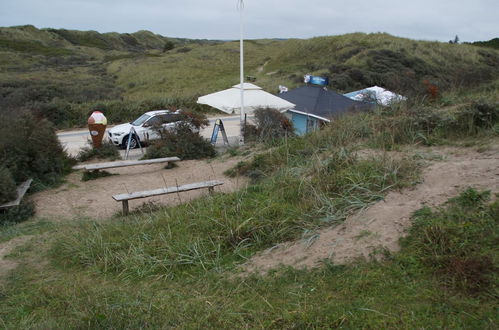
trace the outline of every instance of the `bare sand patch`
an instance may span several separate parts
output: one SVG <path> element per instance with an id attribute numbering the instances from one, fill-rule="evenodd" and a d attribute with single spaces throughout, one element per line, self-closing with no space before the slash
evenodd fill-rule
<path id="1" fill-rule="evenodd" d="M 306 268 L 319 266 L 323 260 L 328 259 L 337 264 L 343 264 L 360 257 L 367 257 L 372 256 L 374 252 L 384 249 L 393 252 L 399 251 L 399 239 L 404 235 L 411 224 L 410 218 L 413 212 L 424 206 L 437 206 L 445 203 L 448 199 L 457 195 L 464 189 L 471 186 L 476 188 L 489 190 L 493 193 L 499 192 L 499 149 L 496 145 L 485 152 L 480 153 L 470 149 L 454 148 L 435 148 L 427 150 L 436 155 L 441 155 L 441 161 L 429 161 L 429 166 L 424 169 L 422 176 L 422 183 L 408 189 L 390 192 L 383 201 L 377 203 L 362 212 L 351 216 L 342 224 L 321 229 L 313 236 L 314 240 L 303 240 L 281 243 L 255 256 L 242 266 L 242 270 L 246 272 L 257 272 L 263 274 L 280 265 L 291 266 L 297 268 Z"/>
<path id="2" fill-rule="evenodd" d="M 241 177 L 231 178 L 225 176 L 223 172 L 235 165 L 242 158 L 236 157 L 222 159 L 216 159 L 211 161 L 201 160 L 192 160 L 176 162 L 177 167 L 170 169 L 164 169 L 164 164 L 143 165 L 109 169 L 108 172 L 119 175 L 111 176 L 85 182 L 81 181 L 82 171 L 71 173 L 66 179 L 68 181 L 60 187 L 33 194 L 32 198 L 36 206 L 36 213 L 39 217 L 58 219 L 64 218 L 69 219 L 77 217 L 89 217 L 95 219 L 104 219 L 121 211 L 121 203 L 114 201 L 111 197 L 116 194 L 138 191 L 149 190 L 170 186 L 180 185 L 217 179 L 225 183 L 221 186 L 215 187 L 215 191 L 226 192 L 231 192 L 239 189 L 247 184 L 247 180 Z M 152 202 L 162 205 L 173 205 L 184 203 L 207 193 L 205 189 L 193 191 L 141 199 L 130 201 L 130 211 L 146 202 Z"/>

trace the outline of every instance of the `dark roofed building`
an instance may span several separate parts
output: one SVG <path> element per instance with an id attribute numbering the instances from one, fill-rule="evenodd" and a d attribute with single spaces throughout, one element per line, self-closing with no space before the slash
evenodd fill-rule
<path id="1" fill-rule="evenodd" d="M 351 112 L 360 111 L 367 111 L 374 108 L 373 104 L 353 100 L 340 94 L 321 86 L 310 85 L 306 85 L 290 91 L 279 94 L 279 97 L 295 104 L 294 108 L 287 111 L 291 118 L 297 134 L 302 135 L 310 131 L 318 128 L 323 123 L 331 121 L 335 117 Z"/>

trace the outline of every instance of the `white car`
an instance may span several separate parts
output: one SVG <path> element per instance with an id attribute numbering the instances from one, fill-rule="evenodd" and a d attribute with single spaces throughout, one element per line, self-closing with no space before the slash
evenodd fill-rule
<path id="1" fill-rule="evenodd" d="M 129 123 L 118 125 L 108 130 L 108 136 L 111 143 L 121 147 L 126 148 L 127 146 L 131 129 L 133 127 L 135 131 L 130 140 L 130 148 L 136 148 L 139 140 L 142 145 L 152 140 L 160 139 L 160 135 L 157 129 L 165 129 L 170 130 L 175 128 L 181 121 L 180 110 L 173 112 L 166 110 L 154 110 L 145 113 L 135 120 Z"/>

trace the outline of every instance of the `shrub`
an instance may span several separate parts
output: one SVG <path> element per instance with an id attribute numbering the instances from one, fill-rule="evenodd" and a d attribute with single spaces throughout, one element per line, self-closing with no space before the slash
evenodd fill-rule
<path id="1" fill-rule="evenodd" d="M 110 143 L 106 142 L 101 144 L 101 148 L 95 148 L 91 145 L 87 146 L 80 150 L 77 156 L 77 160 L 82 162 L 88 160 L 97 158 L 98 159 L 102 159 L 117 160 L 121 159 L 121 157 L 117 147 Z"/>
<path id="2" fill-rule="evenodd" d="M 243 134 L 245 142 L 256 142 L 258 138 L 258 130 L 256 126 L 248 123 L 245 123 L 245 124 L 243 128 Z"/>
<path id="3" fill-rule="evenodd" d="M 204 114 L 193 112 L 185 111 L 180 113 L 179 123 L 174 130 L 165 129 L 160 126 L 156 128 L 162 139 L 155 141 L 150 145 L 145 154 L 144 159 L 171 157 L 175 156 L 184 159 L 199 159 L 209 157 L 214 157 L 216 154 L 214 147 L 197 132 L 192 129 L 198 130 L 210 123 Z"/>
<path id="4" fill-rule="evenodd" d="M 88 181 L 93 180 L 104 177 L 112 176 L 118 174 L 113 174 L 107 171 L 101 170 L 96 170 L 92 171 L 86 171 L 83 173 L 81 181 Z"/>
<path id="5" fill-rule="evenodd" d="M 166 41 L 163 47 L 163 52 L 166 52 L 175 48 L 175 43 L 173 41 L 167 40 L 169 41 Z"/>
<path id="6" fill-rule="evenodd" d="M 277 110 L 273 109 L 265 108 L 258 109 L 254 112 L 256 127 L 256 131 L 259 141 L 270 142 L 284 137 L 293 134 L 293 126 L 287 117 Z"/>
<path id="7" fill-rule="evenodd" d="M 22 222 L 32 217 L 35 213 L 35 208 L 34 204 L 30 201 L 23 201 L 20 205 L 12 207 L 7 210 L 0 212 L 0 225 L 9 225 Z"/>
<path id="8" fill-rule="evenodd" d="M 35 179 L 35 189 L 39 184 L 48 185 L 53 184 L 57 182 L 63 174 L 67 173 L 71 165 L 70 160 L 64 152 L 62 147 L 59 142 L 52 126 L 47 120 L 36 118 L 28 111 L 9 114 L 0 113 L 0 163 L 9 170 L 16 183 L 19 183 L 29 178 Z"/>
<path id="9" fill-rule="evenodd" d="M 13 200 L 16 196 L 16 184 L 9 170 L 2 166 L 0 166 L 0 204 L 6 202 Z"/>
<path id="10" fill-rule="evenodd" d="M 190 123 L 190 125 L 194 126 L 195 128 L 199 129 L 208 125 L 209 125 L 209 121 L 206 117 L 206 116 L 200 113 L 189 111 L 182 111 L 180 115 L 180 120 L 183 121 Z"/>
<path id="11" fill-rule="evenodd" d="M 184 160 L 189 159 L 199 159 L 209 157 L 214 157 L 216 154 L 214 147 L 206 140 L 196 132 L 193 132 L 191 126 L 186 123 L 181 123 L 176 129 L 171 131 L 167 130 L 163 130 L 161 133 L 162 138 L 152 143 L 147 150 L 144 159 L 160 158 L 165 157 L 171 157 L 175 156 Z"/>
<path id="12" fill-rule="evenodd" d="M 191 51 L 192 49 L 193 48 L 186 47 L 182 47 L 177 49 L 177 53 L 187 53 Z"/>

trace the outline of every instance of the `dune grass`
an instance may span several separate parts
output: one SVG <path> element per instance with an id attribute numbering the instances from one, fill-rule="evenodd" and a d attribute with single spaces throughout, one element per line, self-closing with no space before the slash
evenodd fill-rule
<path id="1" fill-rule="evenodd" d="M 403 243 L 402 251 L 397 255 L 384 254 L 384 262 L 361 260 L 349 265 L 335 265 L 325 261 L 323 267 L 313 270 L 278 269 L 264 277 L 256 275 L 241 276 L 237 267 L 254 253 L 282 241 L 306 237 L 317 228 L 342 221 L 348 214 L 382 198 L 386 191 L 410 185 L 417 181 L 417 165 L 412 158 L 392 158 L 381 150 L 363 155 L 356 152 L 374 124 L 371 117 L 345 117 L 343 124 L 350 123 L 350 129 L 338 130 L 330 129 L 275 145 L 270 153 L 265 153 L 254 159 L 262 173 L 259 183 L 235 193 L 210 196 L 179 206 L 114 218 L 102 223 L 87 220 L 58 226 L 34 228 L 51 234 L 37 237 L 28 245 L 12 254 L 23 263 L 0 288 L 0 318 L 7 327 L 78 328 L 156 328 L 160 327 L 213 328 L 253 327 L 260 328 L 345 327 L 354 328 L 492 328 L 497 321 L 497 304 L 493 297 L 498 283 L 493 271 L 497 266 L 496 223 L 498 204 L 489 204 L 488 193 L 468 190 L 439 210 L 419 210 L 413 218 L 415 225 Z M 9 237 L 31 231 L 27 228 L 18 232 L 4 234 Z M 476 267 L 469 273 L 470 267 L 451 267 L 458 264 Z"/>
<path id="2" fill-rule="evenodd" d="M 92 108 L 104 106 L 116 124 L 131 120 L 138 114 L 160 107 L 184 108 L 196 111 L 207 111 L 208 107 L 196 105 L 197 96 L 228 88 L 239 82 L 239 46 L 237 42 L 220 42 L 166 38 L 144 31 L 131 34 L 100 34 L 94 31 L 39 30 L 31 26 L 0 29 L 0 39 L 6 44 L 0 50 L 10 61 L 0 62 L 0 83 L 5 90 L 3 104 L 12 109 L 28 107 L 47 117 L 59 127 L 81 126 Z M 344 93 L 377 84 L 413 98 L 428 95 L 428 84 L 437 87 L 440 96 L 448 91 L 465 89 L 498 79 L 499 73 L 496 65 L 499 60 L 498 50 L 473 46 L 411 40 L 380 33 L 370 34 L 355 33 L 347 35 L 285 40 L 245 40 L 245 75 L 256 78 L 255 83 L 270 92 L 276 93 L 279 84 L 292 88 L 303 85 L 303 75 L 307 73 L 329 77 L 331 89 Z M 36 50 L 63 52 L 57 56 L 40 56 Z M 22 48 L 11 46 L 36 43 L 39 47 Z M 162 51 L 165 42 L 172 43 L 173 49 Z M 12 83 L 28 85 L 22 88 L 10 89 Z M 38 96 L 40 89 L 46 91 Z"/>
<path id="3" fill-rule="evenodd" d="M 445 267 L 447 259 L 441 259 L 439 254 L 428 253 L 427 249 L 442 251 L 451 259 L 459 251 L 466 253 L 466 260 L 475 256 L 489 257 L 497 266 L 497 230 L 494 230 L 498 207 L 497 203 L 489 205 L 486 193 L 469 190 L 442 209 L 418 211 L 413 219 L 415 225 L 405 240 L 401 254 L 386 257 L 384 262 L 362 261 L 346 266 L 327 263 L 315 270 L 280 269 L 267 276 L 232 276 L 206 264 L 207 270 L 173 277 L 158 275 L 152 278 L 142 279 L 141 273 L 114 276 L 115 269 L 98 270 L 93 267 L 60 267 L 59 262 L 46 264 L 41 268 L 33 262 L 22 265 L 10 279 L 7 287 L 1 287 L 0 318 L 6 327 L 79 328 L 156 328 L 160 327 L 207 328 L 297 328 L 320 327 L 375 328 L 493 328 L 497 320 L 497 301 L 492 297 L 498 281 L 489 268 L 478 273 L 484 280 L 471 291 L 458 283 L 470 284 L 467 278 L 449 268 L 443 274 L 440 267 Z M 42 238 L 15 253 L 19 255 L 40 257 L 39 248 L 49 244 Z M 143 248 L 166 249 L 169 243 L 166 237 L 161 245 L 155 245 L 150 233 L 142 232 L 143 239 L 150 242 Z M 437 242 L 439 236 L 431 235 L 437 232 L 450 234 L 451 240 Z M 128 253 L 140 256 L 140 249 L 130 248 Z M 142 230 L 145 225 L 143 220 L 132 224 Z M 119 229 L 113 225 L 114 235 L 119 235 Z M 105 238 L 99 243 L 111 242 Z M 114 242 L 107 247 L 113 250 Z"/>
<path id="4" fill-rule="evenodd" d="M 491 71 L 478 82 L 483 84 L 496 74 L 493 64 L 498 52 L 465 46 L 412 41 L 383 34 L 353 34 L 344 36 L 315 38 L 310 40 L 260 40 L 247 42 L 247 73 L 257 77 L 257 84 L 271 91 L 280 82 L 292 87 L 300 85 L 303 73 L 332 75 L 343 90 L 361 83 L 392 80 L 383 70 L 392 65 L 402 72 L 413 72 L 417 79 L 400 82 L 418 83 L 425 78 L 437 79 L 447 89 L 438 100 L 416 98 L 408 103 L 368 113 L 342 117 L 323 130 L 301 137 L 272 141 L 256 148 L 258 153 L 251 161 L 239 164 L 234 173 L 251 175 L 255 182 L 239 192 L 209 196 L 179 206 L 135 213 L 125 217 L 116 216 L 103 222 L 77 218 L 70 223 L 31 222 L 0 228 L 0 242 L 25 234 L 38 234 L 27 245 L 19 247 L 8 257 L 20 262 L 20 266 L 0 283 L 0 324 L 7 328 L 301 328 L 494 328 L 497 323 L 497 202 L 491 204 L 487 193 L 469 189 L 440 209 L 419 211 L 413 216 L 414 225 L 403 242 L 402 251 L 394 256 L 384 252 L 383 261 L 360 260 L 348 265 L 335 265 L 327 261 L 320 267 L 312 270 L 278 269 L 266 276 L 240 274 L 238 266 L 257 252 L 288 240 L 308 238 L 318 227 L 340 223 L 349 215 L 382 199 L 389 190 L 405 188 L 418 182 L 419 164 L 416 157 L 404 157 L 390 152 L 404 147 L 461 141 L 468 138 L 497 136 L 497 80 L 462 93 L 461 78 L 475 78 L 473 68 Z M 192 105 L 199 93 L 214 91 L 237 83 L 237 43 L 229 42 L 212 45 L 186 44 L 155 56 L 108 58 L 106 71 L 97 71 L 103 80 L 114 79 L 124 99 L 99 98 L 65 105 L 67 124 L 78 122 L 88 108 L 101 103 L 113 120 L 163 105 Z M 75 70 L 73 74 L 92 75 L 90 62 L 101 66 L 104 55 L 118 56 L 124 53 L 105 53 L 101 47 Z M 24 53 L 18 59 L 26 70 L 23 77 L 27 79 L 38 62 Z M 27 41 L 35 28 L 25 27 L 16 32 Z M 83 33 L 81 41 L 88 44 L 93 33 Z M 54 69 L 55 81 L 63 76 L 60 69 Z M 452 70 L 457 60 L 464 74 Z"/>

